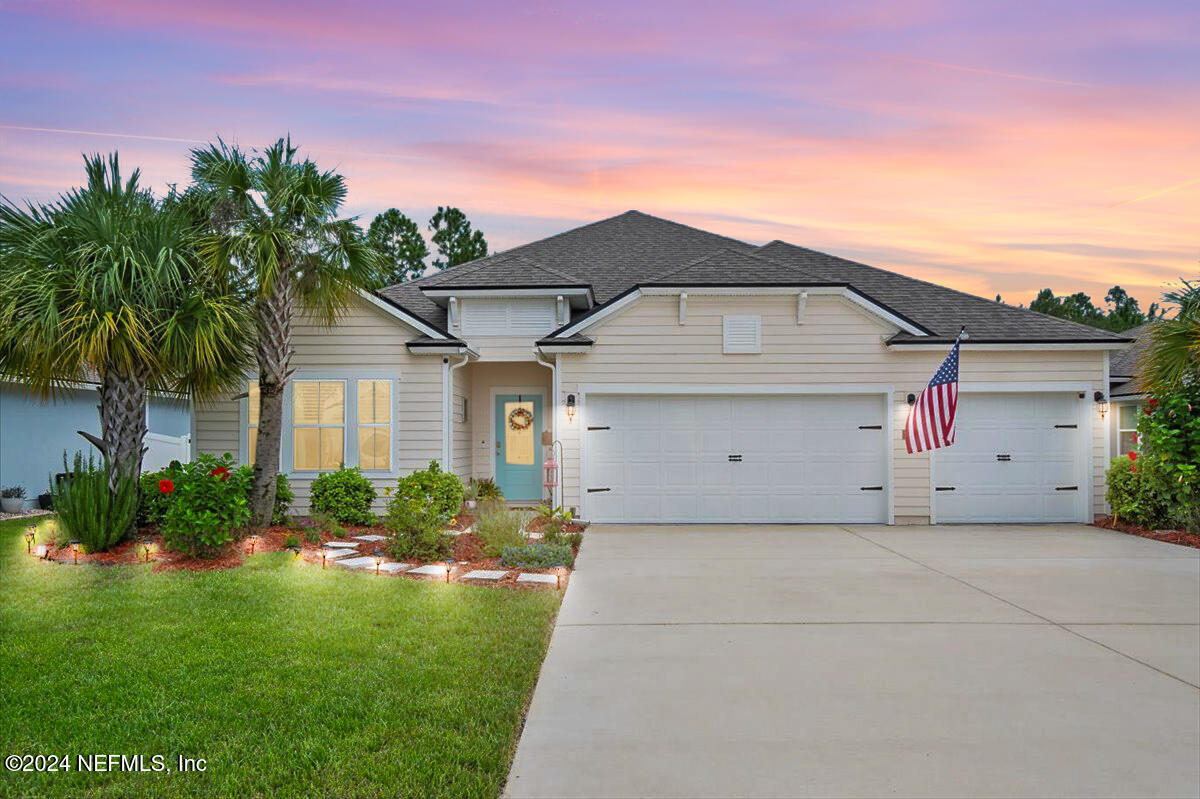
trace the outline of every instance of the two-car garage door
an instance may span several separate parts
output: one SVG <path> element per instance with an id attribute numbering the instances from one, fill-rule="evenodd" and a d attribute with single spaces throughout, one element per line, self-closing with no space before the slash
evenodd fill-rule
<path id="1" fill-rule="evenodd" d="M 887 522 L 887 440 L 884 396 L 874 395 L 732 396 L 588 396 L 586 408 L 584 470 L 586 512 L 590 520 L 612 522 Z"/>
<path id="2" fill-rule="evenodd" d="M 811 522 L 886 523 L 889 519 L 891 446 L 884 394 L 839 395 L 588 395 L 584 414 L 583 467 L 584 512 L 589 520 L 601 522 Z M 971 393 L 960 395 L 957 443 L 933 455 L 931 474 L 931 514 L 938 523 L 1075 521 L 1086 518 L 1089 497 L 1083 407 L 1077 393 Z"/>

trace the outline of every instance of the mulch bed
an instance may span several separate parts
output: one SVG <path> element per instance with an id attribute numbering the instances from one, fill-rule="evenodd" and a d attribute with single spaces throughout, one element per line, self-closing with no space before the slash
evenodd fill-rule
<path id="1" fill-rule="evenodd" d="M 528 523 L 527 528 L 530 532 L 540 532 L 549 520 L 547 517 L 536 517 Z M 586 529 L 586 525 L 576 521 L 572 521 L 564 525 L 563 532 L 567 533 L 582 532 Z"/>
<path id="2" fill-rule="evenodd" d="M 1116 521 L 1110 516 L 1095 521 L 1094 526 L 1164 542 L 1200 549 L 1200 534 L 1176 530 L 1154 530 L 1141 527 L 1121 521 Z"/>
<path id="3" fill-rule="evenodd" d="M 107 566 L 145 562 L 143 540 L 150 538 L 150 558 L 155 572 L 178 571 L 208 571 L 235 568 L 244 564 L 250 552 L 249 537 L 231 543 L 218 558 L 197 558 L 165 548 L 161 535 L 152 528 L 141 528 L 135 537 L 119 544 L 108 551 L 90 554 L 79 551 L 77 563 Z M 450 577 L 457 583 L 462 575 L 474 570 L 501 570 L 510 572 L 497 581 L 468 581 L 478 585 L 500 585 L 511 588 L 540 590 L 553 589 L 553 585 L 516 583 L 519 572 L 554 574 L 554 569 L 515 569 L 502 565 L 499 558 L 488 558 L 483 555 L 483 538 L 473 533 L 460 533 L 453 538 L 451 558 L 455 561 Z M 273 526 L 260 531 L 254 545 L 254 553 L 286 551 L 288 538 L 300 539 L 302 559 L 319 567 L 321 563 L 320 551 L 326 542 L 334 540 L 353 540 L 354 536 L 370 534 L 389 535 L 380 523 L 372 526 L 345 526 L 343 535 L 335 536 L 326 531 L 319 531 L 320 543 L 310 543 L 305 536 L 306 527 Z M 48 560 L 69 565 L 75 562 L 71 548 L 65 546 L 50 548 Z M 371 556 L 377 548 L 383 550 L 385 542 L 358 542 L 359 555 Z M 459 514 L 452 529 L 465 530 L 476 521 L 471 514 Z M 434 578 L 397 572 L 386 576 L 408 576 L 412 579 L 430 580 Z M 565 528 L 569 532 L 583 531 L 586 526 L 573 522 Z M 529 526 L 532 532 L 540 530 L 542 520 L 535 519 Z M 426 565 L 421 560 L 404 559 L 415 566 Z M 570 574 L 563 576 L 564 589 Z M 327 561 L 327 568 L 334 568 L 333 561 Z"/>

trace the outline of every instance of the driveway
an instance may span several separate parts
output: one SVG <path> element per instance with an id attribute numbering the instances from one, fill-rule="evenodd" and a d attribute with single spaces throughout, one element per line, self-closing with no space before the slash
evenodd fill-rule
<path id="1" fill-rule="evenodd" d="M 1200 551 L 1079 525 L 1021 526 L 981 525 L 935 527 L 817 526 L 595 526 L 589 531 L 557 623 L 506 789 L 510 797 L 1008 796 L 1200 796 Z"/>

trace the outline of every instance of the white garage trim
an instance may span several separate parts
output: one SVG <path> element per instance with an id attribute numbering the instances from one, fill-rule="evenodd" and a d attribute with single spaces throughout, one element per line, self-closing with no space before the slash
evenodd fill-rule
<path id="1" fill-rule="evenodd" d="M 1081 485 L 1080 492 L 1084 497 L 1076 522 L 1091 523 L 1094 498 L 1093 419 L 1091 392 L 1095 389 L 1088 383 L 1017 382 L 1011 383 L 960 383 L 960 393 L 1019 394 L 1083 394 L 1082 398 L 1077 398 L 1076 417 L 1078 428 L 1077 454 L 1082 462 L 1080 478 L 1086 485 L 1086 489 Z M 929 452 L 929 507 L 931 524 L 938 524 L 937 511 L 937 465 L 939 449 Z"/>
<path id="2" fill-rule="evenodd" d="M 888 525 L 895 524 L 894 465 L 895 457 L 894 386 L 890 384 L 860 384 L 752 385 L 661 384 L 642 383 L 638 384 L 580 384 L 576 390 L 579 412 L 575 423 L 582 425 L 578 431 L 579 451 L 578 457 L 580 518 L 588 520 L 587 477 L 587 397 L 589 393 L 601 395 L 699 395 L 718 396 L 741 395 L 814 395 L 849 394 L 882 396 L 884 405 L 885 465 L 885 505 Z"/>

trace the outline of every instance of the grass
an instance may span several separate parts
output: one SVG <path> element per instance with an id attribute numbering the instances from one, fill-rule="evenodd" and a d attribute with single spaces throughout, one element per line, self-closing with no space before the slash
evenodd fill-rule
<path id="1" fill-rule="evenodd" d="M 40 562 L 26 556 L 21 519 L 0 524 L 0 754 L 71 755 L 70 773 L 0 773 L 0 796 L 181 797 L 189 796 L 496 797 L 502 788 L 560 598 L 556 592 L 499 590 L 458 584 L 425 583 L 297 564 L 288 553 L 257 554 L 245 567 L 226 571 L 153 573 L 150 566 L 70 566 Z M 171 773 L 82 773 L 76 770 L 76 754 L 163 755 Z M 206 760 L 206 771 L 179 773 L 175 766 L 179 755 Z"/>

